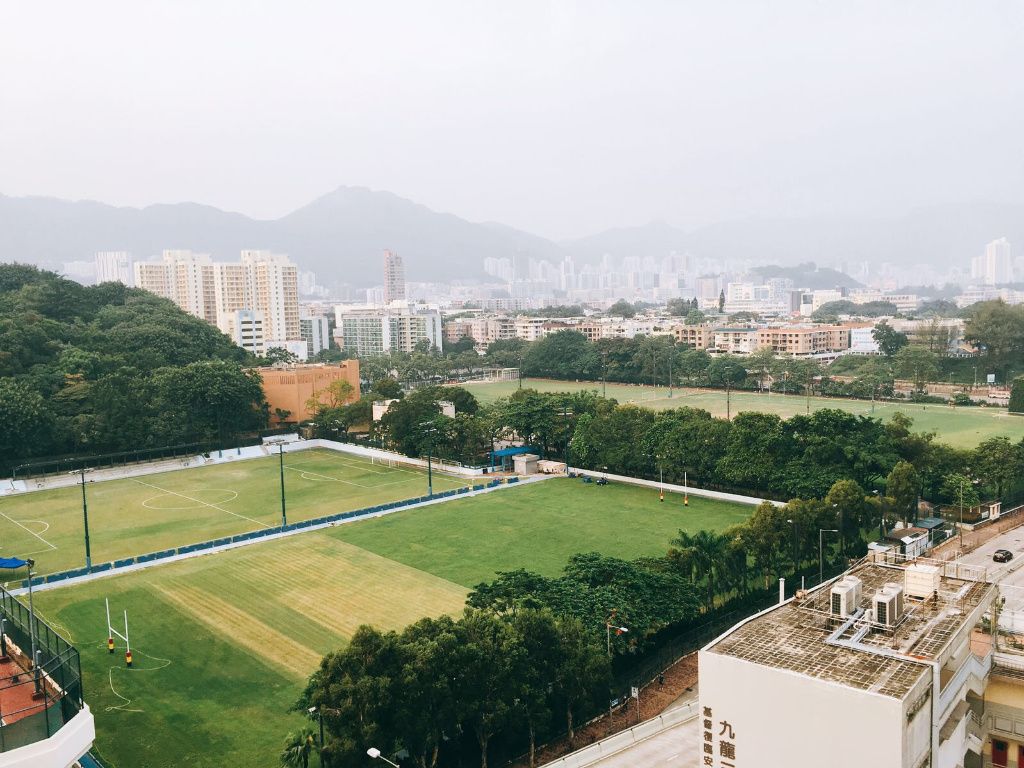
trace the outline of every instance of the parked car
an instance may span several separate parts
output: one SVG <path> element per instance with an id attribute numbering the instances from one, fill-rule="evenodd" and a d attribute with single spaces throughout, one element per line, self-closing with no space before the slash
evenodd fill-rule
<path id="1" fill-rule="evenodd" d="M 994 552 L 993 557 L 994 562 L 1004 563 L 1010 561 L 1013 557 L 1013 553 L 1007 550 L 1003 549 L 999 549 Z"/>

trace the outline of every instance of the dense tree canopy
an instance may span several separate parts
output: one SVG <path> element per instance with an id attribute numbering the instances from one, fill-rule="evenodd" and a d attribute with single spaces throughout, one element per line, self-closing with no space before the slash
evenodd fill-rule
<path id="1" fill-rule="evenodd" d="M 210 324 L 189 315 L 167 300 L 115 283 L 86 287 L 46 271 L 21 265 L 0 265 L 0 455 L 12 465 L 29 458 L 82 451 L 97 453 L 211 440 L 262 428 L 267 414 L 259 380 L 242 369 L 248 354 Z"/>

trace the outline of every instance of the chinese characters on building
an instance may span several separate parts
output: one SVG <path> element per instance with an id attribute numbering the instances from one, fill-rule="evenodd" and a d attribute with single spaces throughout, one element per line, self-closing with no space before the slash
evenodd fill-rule
<path id="1" fill-rule="evenodd" d="M 726 720 L 715 721 L 711 707 L 704 706 L 702 713 L 702 765 L 712 768 L 736 768 L 736 736 L 733 726 Z"/>

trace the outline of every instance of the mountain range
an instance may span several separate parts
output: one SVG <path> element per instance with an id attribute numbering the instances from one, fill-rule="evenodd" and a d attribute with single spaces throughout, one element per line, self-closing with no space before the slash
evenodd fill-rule
<path id="1" fill-rule="evenodd" d="M 63 262 L 90 259 L 96 250 L 127 250 L 137 259 L 148 259 L 171 247 L 212 253 L 218 259 L 233 259 L 241 248 L 261 248 L 289 254 L 302 269 L 316 271 L 322 284 L 349 283 L 358 287 L 381 283 L 381 253 L 386 247 L 403 255 L 410 281 L 482 279 L 485 257 L 560 260 L 567 255 L 590 263 L 605 255 L 662 257 L 674 251 L 718 261 L 741 259 L 789 265 L 810 261 L 822 264 L 895 263 L 969 266 L 969 258 L 982 252 L 987 241 L 1004 236 L 1024 248 L 1024 205 L 977 203 L 926 207 L 893 218 L 831 217 L 732 220 L 687 231 L 658 220 L 642 226 L 614 228 L 583 238 L 558 242 L 495 222 L 475 223 L 447 213 L 440 213 L 391 193 L 356 187 L 341 187 L 280 218 L 261 220 L 195 203 L 161 204 L 143 208 L 117 207 L 97 202 L 0 195 L 0 261 L 18 261 L 58 269 Z"/>

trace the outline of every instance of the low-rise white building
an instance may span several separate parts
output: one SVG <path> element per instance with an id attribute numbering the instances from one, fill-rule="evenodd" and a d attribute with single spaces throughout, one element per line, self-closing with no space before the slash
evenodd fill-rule
<path id="1" fill-rule="evenodd" d="M 773 607 L 738 624 L 699 652 L 700 711 L 703 750 L 696 765 L 723 768 L 858 768 L 869 764 L 881 768 L 954 768 L 979 763 L 984 741 L 977 715 L 984 709 L 984 692 L 993 661 L 993 645 L 973 635 L 995 603 L 998 590 L 986 580 L 986 569 L 942 562 L 905 564 L 898 555 L 882 553 L 853 567 L 842 579 Z"/>

